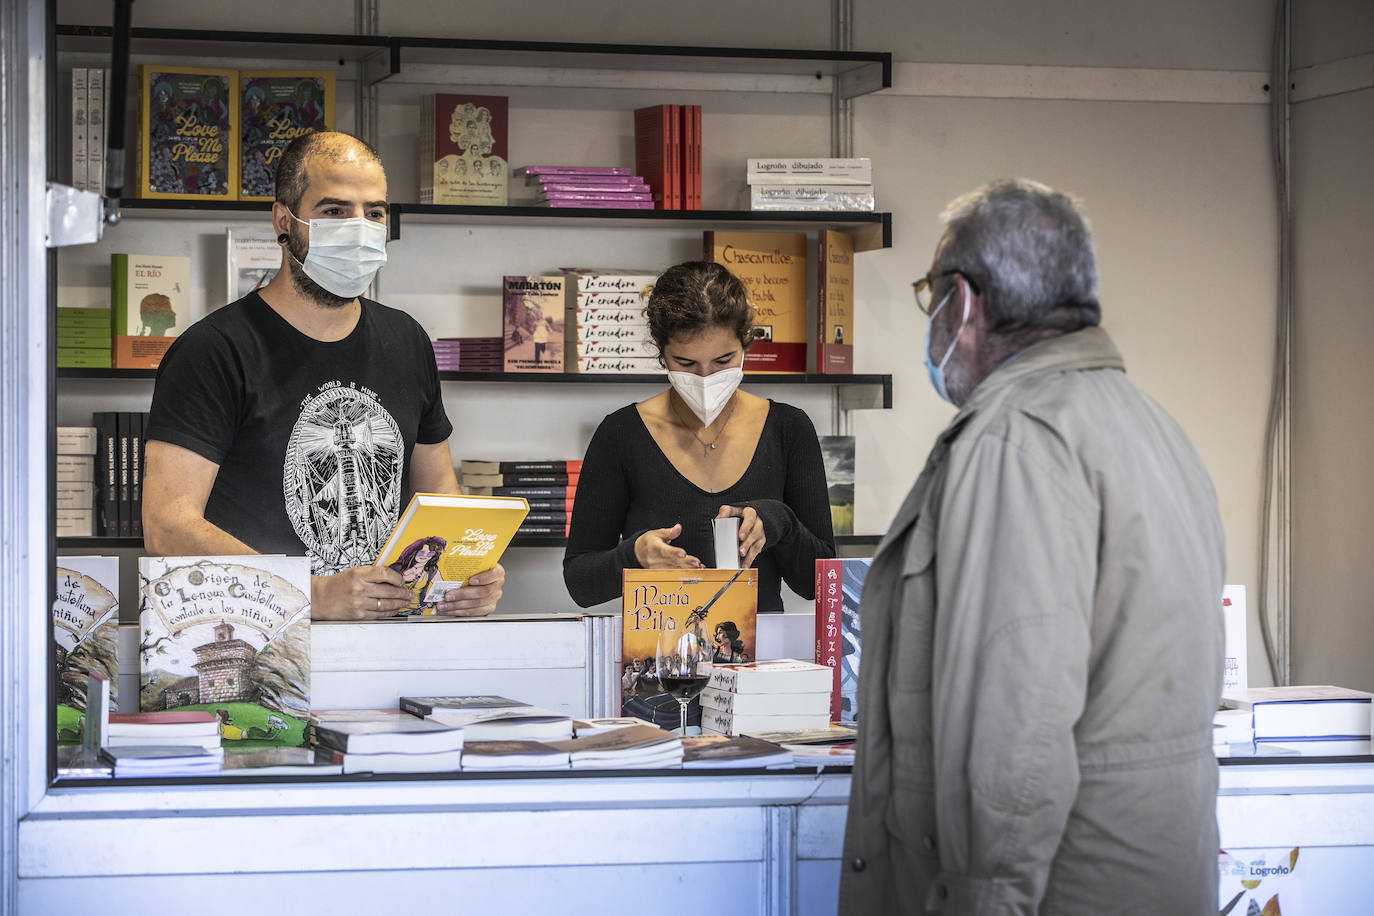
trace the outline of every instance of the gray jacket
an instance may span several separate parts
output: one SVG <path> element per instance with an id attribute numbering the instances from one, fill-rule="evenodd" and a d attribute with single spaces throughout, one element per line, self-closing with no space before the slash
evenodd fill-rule
<path id="1" fill-rule="evenodd" d="M 1099 327 L 1036 342 L 984 380 L 939 439 L 875 557 L 861 601 L 864 654 L 859 683 L 860 735 L 844 844 L 839 910 L 844 914 L 1167 913 L 1176 916 L 1217 912 L 1216 764 L 1211 748 L 1211 722 L 1222 680 L 1224 540 L 1214 490 L 1199 457 L 1177 424 L 1127 379 L 1119 352 Z"/>

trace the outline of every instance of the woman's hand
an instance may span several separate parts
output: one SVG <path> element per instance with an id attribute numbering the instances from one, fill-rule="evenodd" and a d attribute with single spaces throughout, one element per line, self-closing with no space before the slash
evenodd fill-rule
<path id="1" fill-rule="evenodd" d="M 741 519 L 738 536 L 740 544 L 739 549 L 741 564 L 745 568 L 749 568 L 766 545 L 766 539 L 763 522 L 753 507 L 721 506 L 717 518 L 737 517 Z"/>
<path id="2" fill-rule="evenodd" d="M 682 527 L 680 523 L 668 528 L 647 531 L 636 540 L 634 550 L 636 559 L 642 568 L 651 569 L 676 568 L 703 568 L 701 561 L 695 557 L 688 555 L 685 550 L 672 546 L 670 542 L 681 535 Z"/>

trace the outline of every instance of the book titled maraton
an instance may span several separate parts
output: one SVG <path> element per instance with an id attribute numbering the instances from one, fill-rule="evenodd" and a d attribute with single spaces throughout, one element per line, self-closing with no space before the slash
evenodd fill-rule
<path id="1" fill-rule="evenodd" d="M 506 276 L 503 280 L 504 369 L 508 372 L 529 372 L 562 373 L 564 368 L 564 277 L 560 274 L 543 276 Z"/>
<path id="2" fill-rule="evenodd" d="M 225 742 L 244 742 L 243 746 L 277 745 L 296 746 L 302 744 L 309 707 L 310 663 L 310 567 L 308 557 L 252 556 L 234 557 L 144 557 L 139 560 L 141 607 L 139 634 L 140 709 L 147 712 L 172 708 L 212 712 L 219 720 L 219 731 Z"/>
<path id="3" fill-rule="evenodd" d="M 524 498 L 496 497 L 418 493 L 413 496 L 378 556 L 375 565 L 387 566 L 401 574 L 412 595 L 412 603 L 400 613 L 434 616 L 436 607 L 448 591 L 462 587 L 472 575 L 493 569 L 529 510 Z"/>

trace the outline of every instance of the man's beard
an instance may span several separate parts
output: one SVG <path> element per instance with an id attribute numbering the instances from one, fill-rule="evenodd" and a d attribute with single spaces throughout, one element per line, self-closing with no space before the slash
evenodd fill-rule
<path id="1" fill-rule="evenodd" d="M 324 308 L 340 308 L 352 302 L 357 297 L 341 297 L 322 287 L 304 272 L 301 265 L 308 253 L 305 242 L 299 242 L 293 225 L 289 231 L 287 246 L 289 254 L 288 264 L 293 285 L 297 292 Z"/>

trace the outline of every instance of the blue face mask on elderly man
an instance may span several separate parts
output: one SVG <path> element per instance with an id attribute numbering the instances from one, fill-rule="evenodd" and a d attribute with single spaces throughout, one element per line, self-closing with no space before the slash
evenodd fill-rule
<path id="1" fill-rule="evenodd" d="M 928 320 L 924 341 L 924 364 L 927 369 L 929 379 L 939 397 L 948 402 L 953 403 L 947 388 L 944 368 L 951 357 L 958 339 L 968 322 L 970 301 L 965 294 L 963 313 L 959 327 L 953 336 L 944 355 L 937 364 L 932 364 L 930 349 L 931 328 L 937 316 L 948 302 L 957 285 L 950 288 L 939 304 L 931 313 Z"/>

